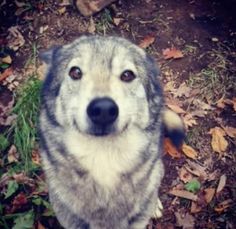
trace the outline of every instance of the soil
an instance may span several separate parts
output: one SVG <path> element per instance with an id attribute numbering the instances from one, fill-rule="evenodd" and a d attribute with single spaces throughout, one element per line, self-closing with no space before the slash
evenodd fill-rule
<path id="1" fill-rule="evenodd" d="M 17 69 L 22 69 L 31 54 L 32 45 L 36 44 L 39 51 L 44 50 L 54 45 L 60 45 L 68 43 L 83 34 L 90 34 L 93 20 L 97 26 L 102 22 L 101 26 L 96 28 L 95 34 L 115 35 L 125 37 L 138 44 L 147 36 L 155 36 L 155 42 L 146 50 L 156 58 L 161 68 L 163 85 L 173 80 L 177 86 L 189 79 L 191 74 L 199 73 L 203 69 L 209 66 L 209 60 L 203 57 L 207 52 L 218 49 L 219 44 L 226 46 L 232 52 L 236 52 L 236 0 L 221 1 L 193 0 L 155 0 L 119 1 L 113 4 L 106 9 L 90 18 L 86 18 L 80 15 L 76 8 L 72 5 L 66 6 L 65 12 L 60 13 L 60 1 L 30 1 L 33 8 L 17 16 L 13 14 L 17 8 L 13 1 L 3 5 L 1 10 L 0 45 L 3 46 L 8 33 L 8 28 L 18 24 L 26 43 L 14 54 L 12 68 Z M 213 152 L 210 145 L 211 137 L 208 133 L 209 129 L 216 126 L 215 113 L 210 113 L 198 121 L 198 134 L 194 135 L 193 139 L 189 139 L 189 134 L 194 132 L 194 126 L 187 131 L 187 141 L 201 153 L 198 157 L 198 163 L 211 163 L 208 173 L 217 171 L 219 175 L 226 174 L 227 182 L 225 189 L 214 198 L 214 203 L 203 207 L 199 213 L 191 213 L 195 222 L 195 228 L 236 228 L 236 208 L 235 204 L 236 196 L 236 172 L 235 139 L 231 141 L 226 156 L 220 158 L 217 154 Z M 181 225 L 177 221 L 175 213 L 179 212 L 184 215 L 189 212 L 191 201 L 181 199 L 168 194 L 170 189 L 179 182 L 178 170 L 186 163 L 186 157 L 182 156 L 179 160 L 165 154 L 164 159 L 166 173 L 160 189 L 160 197 L 164 207 L 163 218 L 150 221 L 149 229 L 174 228 L 193 228 Z M 185 50 L 189 46 L 194 47 L 194 51 L 185 53 L 184 58 L 168 61 L 163 58 L 162 51 L 167 48 L 176 47 L 180 50 Z M 223 124 L 236 127 L 235 111 L 229 106 L 218 117 L 225 120 Z M 214 206 L 228 199 L 233 200 L 233 204 L 220 213 L 214 210 Z M 108 11 L 111 18 L 122 18 L 121 22 L 117 26 L 106 16 Z M 204 182 L 204 187 L 217 186 L 218 180 Z M 235 90 L 227 91 L 227 98 L 236 97 Z"/>

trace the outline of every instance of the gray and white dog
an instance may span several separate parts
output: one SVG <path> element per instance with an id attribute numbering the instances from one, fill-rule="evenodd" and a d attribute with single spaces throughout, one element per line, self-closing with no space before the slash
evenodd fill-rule
<path id="1" fill-rule="evenodd" d="M 163 108 L 163 96 L 158 77 L 159 71 L 154 61 L 140 48 L 125 39 L 116 37 L 82 36 L 70 44 L 53 48 L 42 54 L 42 59 L 48 64 L 48 70 L 42 91 L 41 98 L 42 104 L 41 108 L 40 121 L 41 154 L 48 184 L 50 200 L 60 223 L 67 229 L 144 229 L 151 216 L 161 217 L 162 205 L 158 197 L 158 188 L 164 173 L 163 165 L 161 159 L 163 129 L 164 125 L 169 132 L 182 133 L 182 123 L 178 116 Z"/>

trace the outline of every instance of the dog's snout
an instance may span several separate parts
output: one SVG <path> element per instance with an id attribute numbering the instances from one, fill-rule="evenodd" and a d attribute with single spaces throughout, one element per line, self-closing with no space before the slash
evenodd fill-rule
<path id="1" fill-rule="evenodd" d="M 119 110 L 118 111 L 118 107 L 116 104 L 112 99 L 105 97 L 103 98 L 98 98 L 93 100 L 89 105 L 87 109 L 87 112 L 88 116 L 93 123 L 99 125 L 106 125 L 111 124 L 117 119 Z"/>

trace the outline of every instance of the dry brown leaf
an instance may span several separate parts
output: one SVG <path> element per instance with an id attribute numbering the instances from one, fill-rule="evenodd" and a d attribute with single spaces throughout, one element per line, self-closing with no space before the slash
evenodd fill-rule
<path id="1" fill-rule="evenodd" d="M 178 226 L 184 229 L 193 229 L 195 224 L 195 220 L 193 216 L 188 213 L 184 214 L 185 215 L 178 213 L 180 212 L 175 212 L 176 222 L 177 226 Z"/>
<path id="2" fill-rule="evenodd" d="M 213 149 L 213 151 L 218 153 L 221 154 L 226 151 L 227 147 L 228 147 L 228 143 L 224 137 L 226 135 L 225 131 L 221 128 L 220 127 L 216 127 L 211 129 L 210 129 L 209 133 L 213 136 L 212 137 L 211 145 Z"/>
<path id="3" fill-rule="evenodd" d="M 175 86 L 175 82 L 174 81 L 170 81 L 168 82 L 163 86 L 165 87 L 163 87 L 165 92 L 170 92 L 174 93 L 176 90 Z"/>
<path id="4" fill-rule="evenodd" d="M 174 47 L 170 48 L 168 48 L 163 50 L 162 52 L 164 56 L 164 59 L 171 59 L 171 58 L 175 59 L 182 58 L 184 56 L 182 52 Z"/>
<path id="5" fill-rule="evenodd" d="M 169 194 L 179 197 L 195 201 L 197 201 L 197 197 L 198 199 L 197 195 L 194 194 L 188 191 L 184 190 L 178 190 L 172 189 L 174 190 L 170 190 L 169 193 Z"/>
<path id="6" fill-rule="evenodd" d="M 148 47 L 152 44 L 154 43 L 155 39 L 155 37 L 151 35 L 146 36 L 139 44 L 139 48 L 140 47 L 144 49 Z"/>
<path id="7" fill-rule="evenodd" d="M 236 138 L 236 128 L 231 127 L 227 126 L 226 127 L 222 127 L 228 136 L 232 138 Z"/>
<path id="8" fill-rule="evenodd" d="M 231 99 L 225 99 L 224 102 L 225 104 L 233 106 L 234 111 L 236 111 L 236 97 L 235 97 Z"/>
<path id="9" fill-rule="evenodd" d="M 236 111 L 236 97 L 235 97 L 231 99 L 225 99 L 221 98 L 221 99 L 217 101 L 217 107 L 222 109 L 226 107 L 224 106 L 227 105 L 233 106 L 234 111 Z"/>
<path id="10" fill-rule="evenodd" d="M 182 114 L 186 113 L 180 106 L 173 104 L 171 104 L 167 103 L 166 105 L 173 111 L 178 114 Z"/>
<path id="11" fill-rule="evenodd" d="M 88 32 L 92 34 L 94 34 L 96 30 L 95 22 L 94 21 L 93 17 L 90 17 L 90 19 L 88 27 Z"/>
<path id="12" fill-rule="evenodd" d="M 220 99 L 216 102 L 216 106 L 219 108 L 224 109 L 225 107 L 224 99 L 222 98 Z"/>
<path id="13" fill-rule="evenodd" d="M 1 74 L 0 75 L 0 82 L 4 80 L 8 77 L 13 74 L 13 72 L 12 68 L 8 68 Z"/>
<path id="14" fill-rule="evenodd" d="M 8 152 L 8 156 L 7 154 L 8 161 L 9 163 L 18 162 L 19 157 L 19 153 L 18 155 L 17 150 L 15 146 L 13 145 L 12 145 L 9 150 Z"/>
<path id="15" fill-rule="evenodd" d="M 193 125 L 197 125 L 197 123 L 196 119 L 194 119 L 193 115 L 191 113 L 188 113 L 182 117 L 183 119 L 184 124 L 187 129 L 190 127 L 195 126 Z"/>
<path id="16" fill-rule="evenodd" d="M 216 190 L 216 194 L 217 193 L 221 192 L 224 188 L 225 187 L 227 178 L 225 174 L 224 174 L 222 175 L 221 175 L 218 186 Z"/>
<path id="17" fill-rule="evenodd" d="M 195 201 L 192 201 L 191 206 L 190 212 L 195 214 L 196 213 L 200 212 L 202 209 L 202 207 L 198 205 Z"/>
<path id="18" fill-rule="evenodd" d="M 174 145 L 172 143 L 170 139 L 169 138 L 165 138 L 164 141 L 164 152 L 169 154 L 171 157 L 176 158 L 180 158 L 181 156 L 181 155 Z"/>
<path id="19" fill-rule="evenodd" d="M 37 150 L 33 150 L 32 153 L 32 162 L 38 165 L 41 165 L 41 161 L 39 152 Z"/>
<path id="20" fill-rule="evenodd" d="M 210 203 L 212 200 L 214 196 L 216 191 L 215 188 L 206 188 L 204 191 L 205 195 L 204 193 L 204 198 L 206 202 L 206 203 Z"/>
<path id="21" fill-rule="evenodd" d="M 0 59 L 1 61 L 2 62 L 7 64 L 11 64 L 12 63 L 12 59 L 10 55 L 7 56 Z"/>
<path id="22" fill-rule="evenodd" d="M 29 187 L 34 187 L 35 185 L 35 181 L 27 176 L 24 172 L 20 172 L 22 173 L 14 174 L 13 177 L 17 183 L 25 184 L 31 186 Z"/>
<path id="23" fill-rule="evenodd" d="M 59 7 L 58 12 L 61 16 L 62 15 L 66 12 L 66 7 L 65 6 L 60 8 Z"/>
<path id="24" fill-rule="evenodd" d="M 113 18 L 113 23 L 117 26 L 125 19 L 122 18 Z"/>
<path id="25" fill-rule="evenodd" d="M 176 99 L 176 97 L 180 97 L 184 96 L 188 98 L 190 95 L 192 90 L 191 88 L 187 86 L 185 82 L 184 82 L 178 87 L 180 88 L 177 88 L 173 94 Z"/>
<path id="26" fill-rule="evenodd" d="M 9 33 L 8 37 L 7 38 L 8 42 L 8 46 L 9 48 L 14 50 L 15 51 L 16 51 L 25 44 L 25 40 L 23 36 L 19 30 L 19 27 L 17 26 L 13 26 L 8 29 Z"/>
<path id="27" fill-rule="evenodd" d="M 233 201 L 232 199 L 228 199 L 218 204 L 214 209 L 217 213 L 221 213 L 222 212 L 228 208 L 229 208 L 231 204 Z"/>
<path id="28" fill-rule="evenodd" d="M 208 177 L 208 175 L 205 170 L 205 167 L 202 166 L 197 163 L 190 160 L 187 160 L 187 164 L 189 164 L 184 166 L 187 170 L 188 171 L 194 175 L 200 177 L 204 180 L 206 180 Z"/>
<path id="29" fill-rule="evenodd" d="M 190 182 L 193 178 L 192 174 L 189 172 L 183 167 L 182 166 L 179 170 L 179 176 L 180 180 L 184 182 L 185 183 Z"/>
<path id="30" fill-rule="evenodd" d="M 184 143 L 182 146 L 182 150 L 184 154 L 188 157 L 192 159 L 196 159 L 198 154 L 197 151 L 196 151 L 191 147 L 187 145 Z"/>

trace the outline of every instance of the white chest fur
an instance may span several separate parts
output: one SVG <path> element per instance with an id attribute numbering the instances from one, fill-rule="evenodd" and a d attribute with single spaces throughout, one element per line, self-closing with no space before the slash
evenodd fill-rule
<path id="1" fill-rule="evenodd" d="M 114 188 L 119 180 L 120 174 L 130 171 L 137 163 L 140 159 L 140 155 L 147 145 L 148 143 L 147 136 L 142 132 L 138 129 L 132 127 L 132 130 L 127 130 L 119 136 L 99 137 L 94 137 L 86 135 L 83 135 L 73 130 L 67 131 L 65 134 L 65 143 L 69 153 L 72 154 L 79 163 L 83 168 L 90 172 L 90 173 L 97 182 L 105 188 L 111 189 Z"/>

